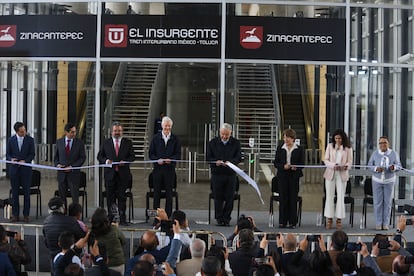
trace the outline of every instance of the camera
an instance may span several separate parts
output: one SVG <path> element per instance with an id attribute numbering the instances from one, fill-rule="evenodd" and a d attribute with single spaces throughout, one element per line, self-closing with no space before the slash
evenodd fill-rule
<path id="1" fill-rule="evenodd" d="M 7 229 L 6 234 L 6 236 L 14 238 L 17 233 L 18 232 L 12 231 L 8 231 Z"/>
<path id="2" fill-rule="evenodd" d="M 108 216 L 110 220 L 110 222 L 115 223 L 119 223 L 120 221 L 120 217 L 118 208 L 117 204 L 113 203 L 109 209 L 109 213 Z"/>
<path id="3" fill-rule="evenodd" d="M 378 245 L 379 249 L 388 249 L 390 247 L 390 243 L 389 240 L 385 239 L 382 239 L 378 241 Z"/>
<path id="4" fill-rule="evenodd" d="M 266 236 L 266 240 L 277 240 L 278 237 L 280 237 L 280 234 L 271 233 L 267 233 Z"/>
<path id="5" fill-rule="evenodd" d="M 414 256 L 410 255 L 409 256 L 405 256 L 405 264 L 414 264 Z"/>
<path id="6" fill-rule="evenodd" d="M 255 258 L 254 261 L 255 265 L 260 266 L 258 265 L 266 264 L 267 262 L 267 258 L 265 257 L 261 257 L 263 258 Z"/>
<path id="7" fill-rule="evenodd" d="M 406 221 L 406 225 L 412 225 L 413 223 L 412 224 L 412 219 L 411 218 L 407 218 Z"/>
<path id="8" fill-rule="evenodd" d="M 156 217 L 157 215 L 157 210 L 155 209 L 147 209 L 147 216 L 150 217 Z"/>
<path id="9" fill-rule="evenodd" d="M 350 242 L 352 243 L 347 243 L 346 247 L 346 251 L 350 251 L 354 252 L 356 251 L 360 251 L 362 247 L 362 244 L 360 243 Z"/>
<path id="10" fill-rule="evenodd" d="M 318 242 L 320 237 L 320 235 L 307 235 L 307 241 L 312 242 Z"/>
<path id="11" fill-rule="evenodd" d="M 156 264 L 158 265 L 154 265 L 156 269 L 157 272 L 161 272 L 165 271 L 165 265 L 163 264 Z"/>

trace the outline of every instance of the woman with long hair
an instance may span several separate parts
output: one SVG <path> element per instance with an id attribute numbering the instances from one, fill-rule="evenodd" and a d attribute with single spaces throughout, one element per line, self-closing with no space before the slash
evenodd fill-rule
<path id="1" fill-rule="evenodd" d="M 326 229 L 332 229 L 333 217 L 336 217 L 336 227 L 338 230 L 342 229 L 342 219 L 345 218 L 345 204 L 344 200 L 347 182 L 349 179 L 349 169 L 351 168 L 353 159 L 353 154 L 349 139 L 345 132 L 341 129 L 338 129 L 333 132 L 331 143 L 329 143 L 326 149 L 324 162 L 326 166 L 326 169 L 324 173 L 326 194 L 325 195 L 325 207 L 324 216 L 327 218 Z M 334 207 L 335 189 L 337 196 L 336 210 Z"/>
<path id="2" fill-rule="evenodd" d="M 124 275 L 125 265 L 125 259 L 123 247 L 126 241 L 125 237 L 121 231 L 116 224 L 112 224 L 108 219 L 108 215 L 105 209 L 101 208 L 97 208 L 94 213 L 91 220 L 91 230 L 90 239 L 93 240 L 95 239 L 104 244 L 107 250 L 108 264 L 108 268 L 119 272 Z"/>

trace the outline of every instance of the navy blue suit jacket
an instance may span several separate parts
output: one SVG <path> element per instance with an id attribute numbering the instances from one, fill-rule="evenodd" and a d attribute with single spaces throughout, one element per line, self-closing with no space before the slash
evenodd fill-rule
<path id="1" fill-rule="evenodd" d="M 34 158 L 35 154 L 35 148 L 34 139 L 28 135 L 24 137 L 22 146 L 20 151 L 18 145 L 17 136 L 15 135 L 10 137 L 7 144 L 6 149 L 6 159 L 10 161 L 13 159 L 23 160 L 27 163 L 31 163 Z M 8 166 L 9 170 L 9 174 L 11 177 L 16 175 L 17 173 L 22 174 L 27 174 L 27 176 L 31 176 L 32 167 L 16 165 L 11 164 Z"/>

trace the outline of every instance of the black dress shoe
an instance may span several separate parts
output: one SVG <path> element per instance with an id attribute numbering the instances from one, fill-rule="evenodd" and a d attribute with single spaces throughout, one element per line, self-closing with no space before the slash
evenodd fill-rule
<path id="1" fill-rule="evenodd" d="M 226 225 L 224 221 L 217 221 L 216 226 L 225 226 Z"/>
<path id="2" fill-rule="evenodd" d="M 296 229 L 296 226 L 294 225 L 289 225 L 288 228 L 291 229 Z"/>
<path id="3" fill-rule="evenodd" d="M 279 224 L 279 228 L 286 228 L 286 225 L 284 224 Z"/>
<path id="4" fill-rule="evenodd" d="M 225 226 L 230 226 L 230 222 L 226 222 L 228 221 L 224 222 Z"/>
<path id="5" fill-rule="evenodd" d="M 125 221 L 121 221 L 120 224 L 120 225 L 125 226 L 129 226 L 130 224 L 129 223 Z"/>

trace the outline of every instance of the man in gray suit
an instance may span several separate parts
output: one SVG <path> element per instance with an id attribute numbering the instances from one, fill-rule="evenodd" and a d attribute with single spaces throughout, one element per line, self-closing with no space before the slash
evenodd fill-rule
<path id="1" fill-rule="evenodd" d="M 65 170 L 59 170 L 57 174 L 58 184 L 59 182 L 59 195 L 67 207 L 66 192 L 69 189 L 71 193 L 72 201 L 75 203 L 79 203 L 79 192 L 80 170 L 76 169 L 72 169 L 72 167 L 77 167 L 82 166 L 86 158 L 84 142 L 76 137 L 76 126 L 71 123 L 67 123 L 64 128 L 65 133 L 64 137 L 56 141 L 56 150 L 54 158 L 54 163 L 57 168 L 65 168 Z"/>

